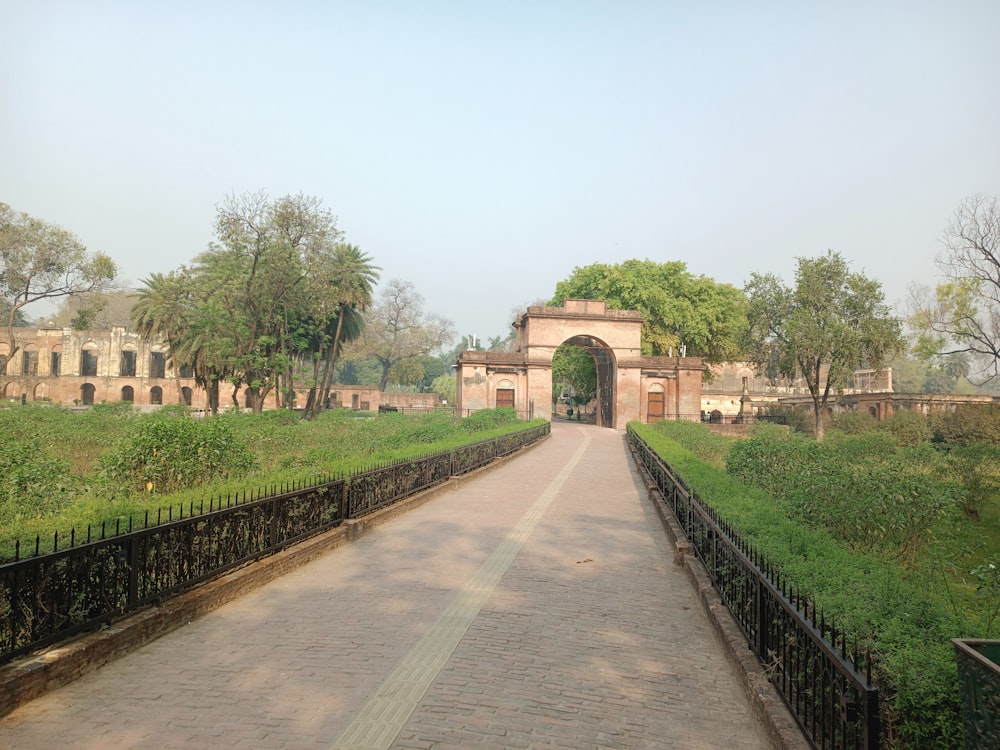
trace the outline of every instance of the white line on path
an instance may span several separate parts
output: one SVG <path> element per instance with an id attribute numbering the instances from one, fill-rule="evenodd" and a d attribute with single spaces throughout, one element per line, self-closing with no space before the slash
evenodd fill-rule
<path id="1" fill-rule="evenodd" d="M 586 451 L 590 441 L 588 434 L 575 454 L 466 585 L 455 597 L 436 622 L 403 659 L 332 745 L 330 750 L 388 750 L 446 663 L 517 554 Z"/>

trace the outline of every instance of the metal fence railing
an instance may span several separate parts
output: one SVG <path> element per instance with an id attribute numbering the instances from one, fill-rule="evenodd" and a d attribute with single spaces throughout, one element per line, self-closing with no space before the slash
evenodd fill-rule
<path id="1" fill-rule="evenodd" d="M 0 565 L 0 663 L 87 630 L 154 603 L 246 563 L 271 555 L 309 536 L 335 527 L 348 518 L 357 518 L 503 457 L 548 435 L 551 426 L 547 423 L 413 461 L 388 464 L 347 478 L 332 479 L 264 495 L 210 501 L 208 509 L 189 506 L 187 518 L 183 508 L 153 517 L 146 515 L 139 528 L 90 531 L 78 539 L 75 533 L 62 542 L 54 536 L 51 552 L 40 553 L 40 539 L 34 540 L 35 555 Z"/>
<path id="2" fill-rule="evenodd" d="M 817 613 L 815 604 L 798 592 L 791 591 L 778 570 L 740 539 L 740 535 L 705 505 L 630 426 L 627 439 L 635 455 L 671 509 L 726 604 L 812 746 L 848 750 L 878 750 L 881 732 L 878 691 L 871 681 L 871 658 L 857 653 L 856 647 L 849 655 L 845 634 Z M 864 662 L 864 674 L 857 665 Z"/>

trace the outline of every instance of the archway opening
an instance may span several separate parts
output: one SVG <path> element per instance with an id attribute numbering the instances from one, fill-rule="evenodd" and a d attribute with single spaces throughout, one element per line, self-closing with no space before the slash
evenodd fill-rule
<path id="1" fill-rule="evenodd" d="M 558 414 L 564 410 L 568 417 L 572 409 L 572 418 L 582 421 L 590 421 L 602 426 L 614 426 L 615 386 L 615 366 L 613 354 L 604 343 L 592 336 L 578 335 L 568 339 L 556 349 L 553 355 L 552 373 L 554 412 Z"/>

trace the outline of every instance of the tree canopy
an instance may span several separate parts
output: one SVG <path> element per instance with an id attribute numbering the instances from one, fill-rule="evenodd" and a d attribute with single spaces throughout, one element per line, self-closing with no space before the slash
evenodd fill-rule
<path id="1" fill-rule="evenodd" d="M 107 289 L 115 279 L 118 270 L 110 257 L 102 253 L 90 253 L 72 233 L 56 225 L 50 224 L 23 212 L 17 212 L 5 203 L 0 203 L 0 297 L 8 346 L 7 355 L 0 354 L 0 372 L 4 371 L 7 362 L 19 349 L 14 330 L 16 324 L 24 319 L 18 316 L 26 306 L 42 300 L 54 300 Z"/>
<path id="2" fill-rule="evenodd" d="M 420 358 L 432 355 L 455 340 L 456 335 L 453 322 L 424 311 L 422 297 L 411 282 L 395 279 L 388 282 L 366 316 L 366 323 L 363 334 L 353 349 L 357 355 L 376 359 L 381 369 L 379 388 L 385 390 L 394 369 L 399 373 L 411 365 L 420 367 L 420 373 L 407 372 L 404 379 L 423 380 L 424 373 Z"/>
<path id="3" fill-rule="evenodd" d="M 942 249 L 935 262 L 946 279 L 932 293 L 925 288 L 915 287 L 911 289 L 910 327 L 918 334 L 915 349 L 922 357 L 933 359 L 965 355 L 971 377 L 981 384 L 996 380 L 1000 373 L 1000 204 L 995 196 L 975 195 L 962 201 L 944 232 Z"/>
<path id="4" fill-rule="evenodd" d="M 718 283 L 709 278 L 688 273 L 685 263 L 677 261 L 663 263 L 632 259 L 616 265 L 598 263 L 574 269 L 570 277 L 558 283 L 550 305 L 562 305 L 566 299 L 583 299 L 606 300 L 609 309 L 638 310 L 645 318 L 642 331 L 642 354 L 666 356 L 672 351 L 676 354 L 683 344 L 688 354 L 714 362 L 730 360 L 739 355 L 740 336 L 745 325 L 746 299 L 741 291 L 730 285 Z"/>
<path id="5" fill-rule="evenodd" d="M 187 267 L 145 280 L 131 317 L 139 333 L 162 336 L 167 341 L 174 365 L 191 367 L 197 382 L 208 390 L 210 408 L 217 410 L 219 385 L 228 381 L 235 390 L 243 385 L 253 411 L 260 411 L 268 394 L 278 388 L 288 403 L 298 368 L 307 361 L 312 367 L 311 398 L 315 404 L 324 400 L 316 391 L 329 383 L 336 352 L 345 341 L 360 335 L 362 323 L 359 312 L 369 301 L 377 270 L 370 258 L 354 246 L 343 243 L 333 215 L 317 198 L 300 195 L 272 199 L 262 193 L 228 197 L 217 209 L 215 241 Z"/>
<path id="6" fill-rule="evenodd" d="M 753 274 L 746 288 L 749 301 L 746 352 L 759 371 L 791 378 L 803 377 L 813 400 L 817 438 L 822 438 L 825 426 L 826 407 L 830 396 L 851 382 L 855 368 L 879 368 L 904 347 L 901 322 L 885 303 L 880 283 L 850 271 L 844 257 L 829 250 L 826 255 L 815 258 L 797 258 L 795 287 L 789 288 L 774 274 Z"/>

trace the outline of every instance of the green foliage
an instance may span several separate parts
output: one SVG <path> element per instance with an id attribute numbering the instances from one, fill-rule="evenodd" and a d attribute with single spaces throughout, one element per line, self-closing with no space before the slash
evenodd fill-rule
<path id="1" fill-rule="evenodd" d="M 568 393 L 570 403 L 579 406 L 587 404 L 596 396 L 597 386 L 597 375 L 595 357 L 584 347 L 572 344 L 562 344 L 554 351 L 552 363 L 553 401 Z"/>
<path id="2" fill-rule="evenodd" d="M 100 466 L 109 487 L 127 492 L 144 491 L 162 494 L 197 486 L 214 479 L 242 476 L 255 468 L 256 462 L 247 444 L 237 438 L 232 427 L 232 421 L 242 418 L 238 415 L 197 420 L 167 412 L 159 412 L 138 422 L 110 453 L 101 457 Z"/>
<path id="3" fill-rule="evenodd" d="M 730 449 L 737 441 L 733 438 L 714 433 L 705 425 L 697 422 L 665 420 L 655 423 L 654 429 L 683 445 L 700 459 L 718 468 L 724 468 L 727 457 Z"/>
<path id="4" fill-rule="evenodd" d="M 840 254 L 830 252 L 816 259 L 797 258 L 795 288 L 786 287 L 774 274 L 753 274 L 745 289 L 749 298 L 748 323 L 745 346 L 749 360 L 761 371 L 771 371 L 789 378 L 803 377 L 813 398 L 816 435 L 821 439 L 825 430 L 824 417 L 829 396 L 852 383 L 854 369 L 861 367 L 878 367 L 904 347 L 900 321 L 886 304 L 880 283 L 848 270 L 847 261 Z"/>
<path id="5" fill-rule="evenodd" d="M 908 580 L 894 561 L 850 548 L 837 541 L 826 529 L 810 525 L 787 514 L 787 506 L 764 491 L 712 467 L 652 426 L 633 424 L 629 426 L 648 442 L 703 500 L 778 567 L 791 587 L 808 596 L 852 638 L 870 649 L 876 661 L 874 677 L 883 697 L 884 728 L 894 747 L 959 747 L 962 739 L 957 678 L 949 638 L 966 636 L 973 626 L 960 618 L 921 580 Z M 736 465 L 749 463 L 758 452 L 769 459 L 768 467 L 781 471 L 781 454 L 777 433 L 767 432 L 767 441 L 741 454 L 742 441 L 731 447 L 727 462 Z M 806 439 L 788 437 L 790 453 L 810 455 Z M 844 443 L 840 448 L 847 452 L 851 445 Z M 750 474 L 758 475 L 758 470 L 747 467 Z M 795 471 L 785 472 L 801 479 Z"/>
<path id="6" fill-rule="evenodd" d="M 745 323 L 745 299 L 742 292 L 730 285 L 717 283 L 708 277 L 691 275 L 683 262 L 657 263 L 653 261 L 632 259 L 617 265 L 595 264 L 576 268 L 568 279 L 558 283 L 550 304 L 562 305 L 566 299 L 605 300 L 611 310 L 637 310 L 643 313 L 642 354 L 666 356 L 671 348 L 677 354 L 682 344 L 687 346 L 688 355 L 704 357 L 710 361 L 727 361 L 739 355 L 738 342 Z"/>
<path id="7" fill-rule="evenodd" d="M 803 523 L 823 528 L 852 547 L 897 557 L 912 555 L 938 521 L 957 505 L 962 494 L 955 482 L 940 478 L 933 470 L 941 461 L 929 443 L 913 448 L 901 448 L 892 434 L 886 431 L 875 431 L 854 435 L 835 432 L 823 443 L 799 436 L 784 436 L 774 431 L 766 431 L 739 443 L 731 449 L 727 463 L 729 473 L 747 483 L 763 489 L 782 503 L 789 515 Z"/>
<path id="8" fill-rule="evenodd" d="M 444 374 L 437 377 L 431 382 L 430 391 L 436 394 L 449 404 L 454 404 L 456 400 L 457 390 L 457 379 L 455 375 Z"/>
<path id="9" fill-rule="evenodd" d="M 512 408 L 505 407 L 503 408 L 485 409 L 474 412 L 462 420 L 461 429 L 467 432 L 477 433 L 512 425 L 518 424 L 517 412 Z"/>
<path id="10" fill-rule="evenodd" d="M 1000 410 L 993 405 L 958 405 L 954 410 L 933 412 L 930 417 L 930 425 L 934 441 L 949 444 L 987 443 L 1000 446 Z"/>
<path id="11" fill-rule="evenodd" d="M 794 432 L 805 434 L 812 434 L 815 426 L 812 415 L 805 409 L 777 404 L 772 404 L 760 410 L 757 414 L 773 419 L 779 424 L 784 424 Z"/>
<path id="12" fill-rule="evenodd" d="M 972 521 L 979 521 L 989 502 L 1000 495 L 1000 446 L 982 443 L 950 446 L 945 455 L 945 467 L 949 475 L 962 489 L 960 504 L 962 512 Z"/>
<path id="13" fill-rule="evenodd" d="M 874 416 L 864 411 L 843 411 L 834 413 L 831 419 L 831 428 L 838 430 L 846 434 L 859 434 L 871 431 L 877 428 L 878 422 Z"/>
<path id="14" fill-rule="evenodd" d="M 7 439 L 0 441 L 0 524 L 5 524 L 25 518 L 39 518 L 48 516 L 64 507 L 73 500 L 78 489 L 76 480 L 71 474 L 67 463 L 49 456 L 39 439 L 28 437 L 17 440 L 10 440 L 10 433 L 6 433 Z M 1 424 L 9 420 L 0 420 Z"/>
<path id="15" fill-rule="evenodd" d="M 880 423 L 879 428 L 893 434 L 899 446 L 916 446 L 930 441 L 932 436 L 931 428 L 927 417 L 918 412 L 907 410 L 895 412 Z"/>

